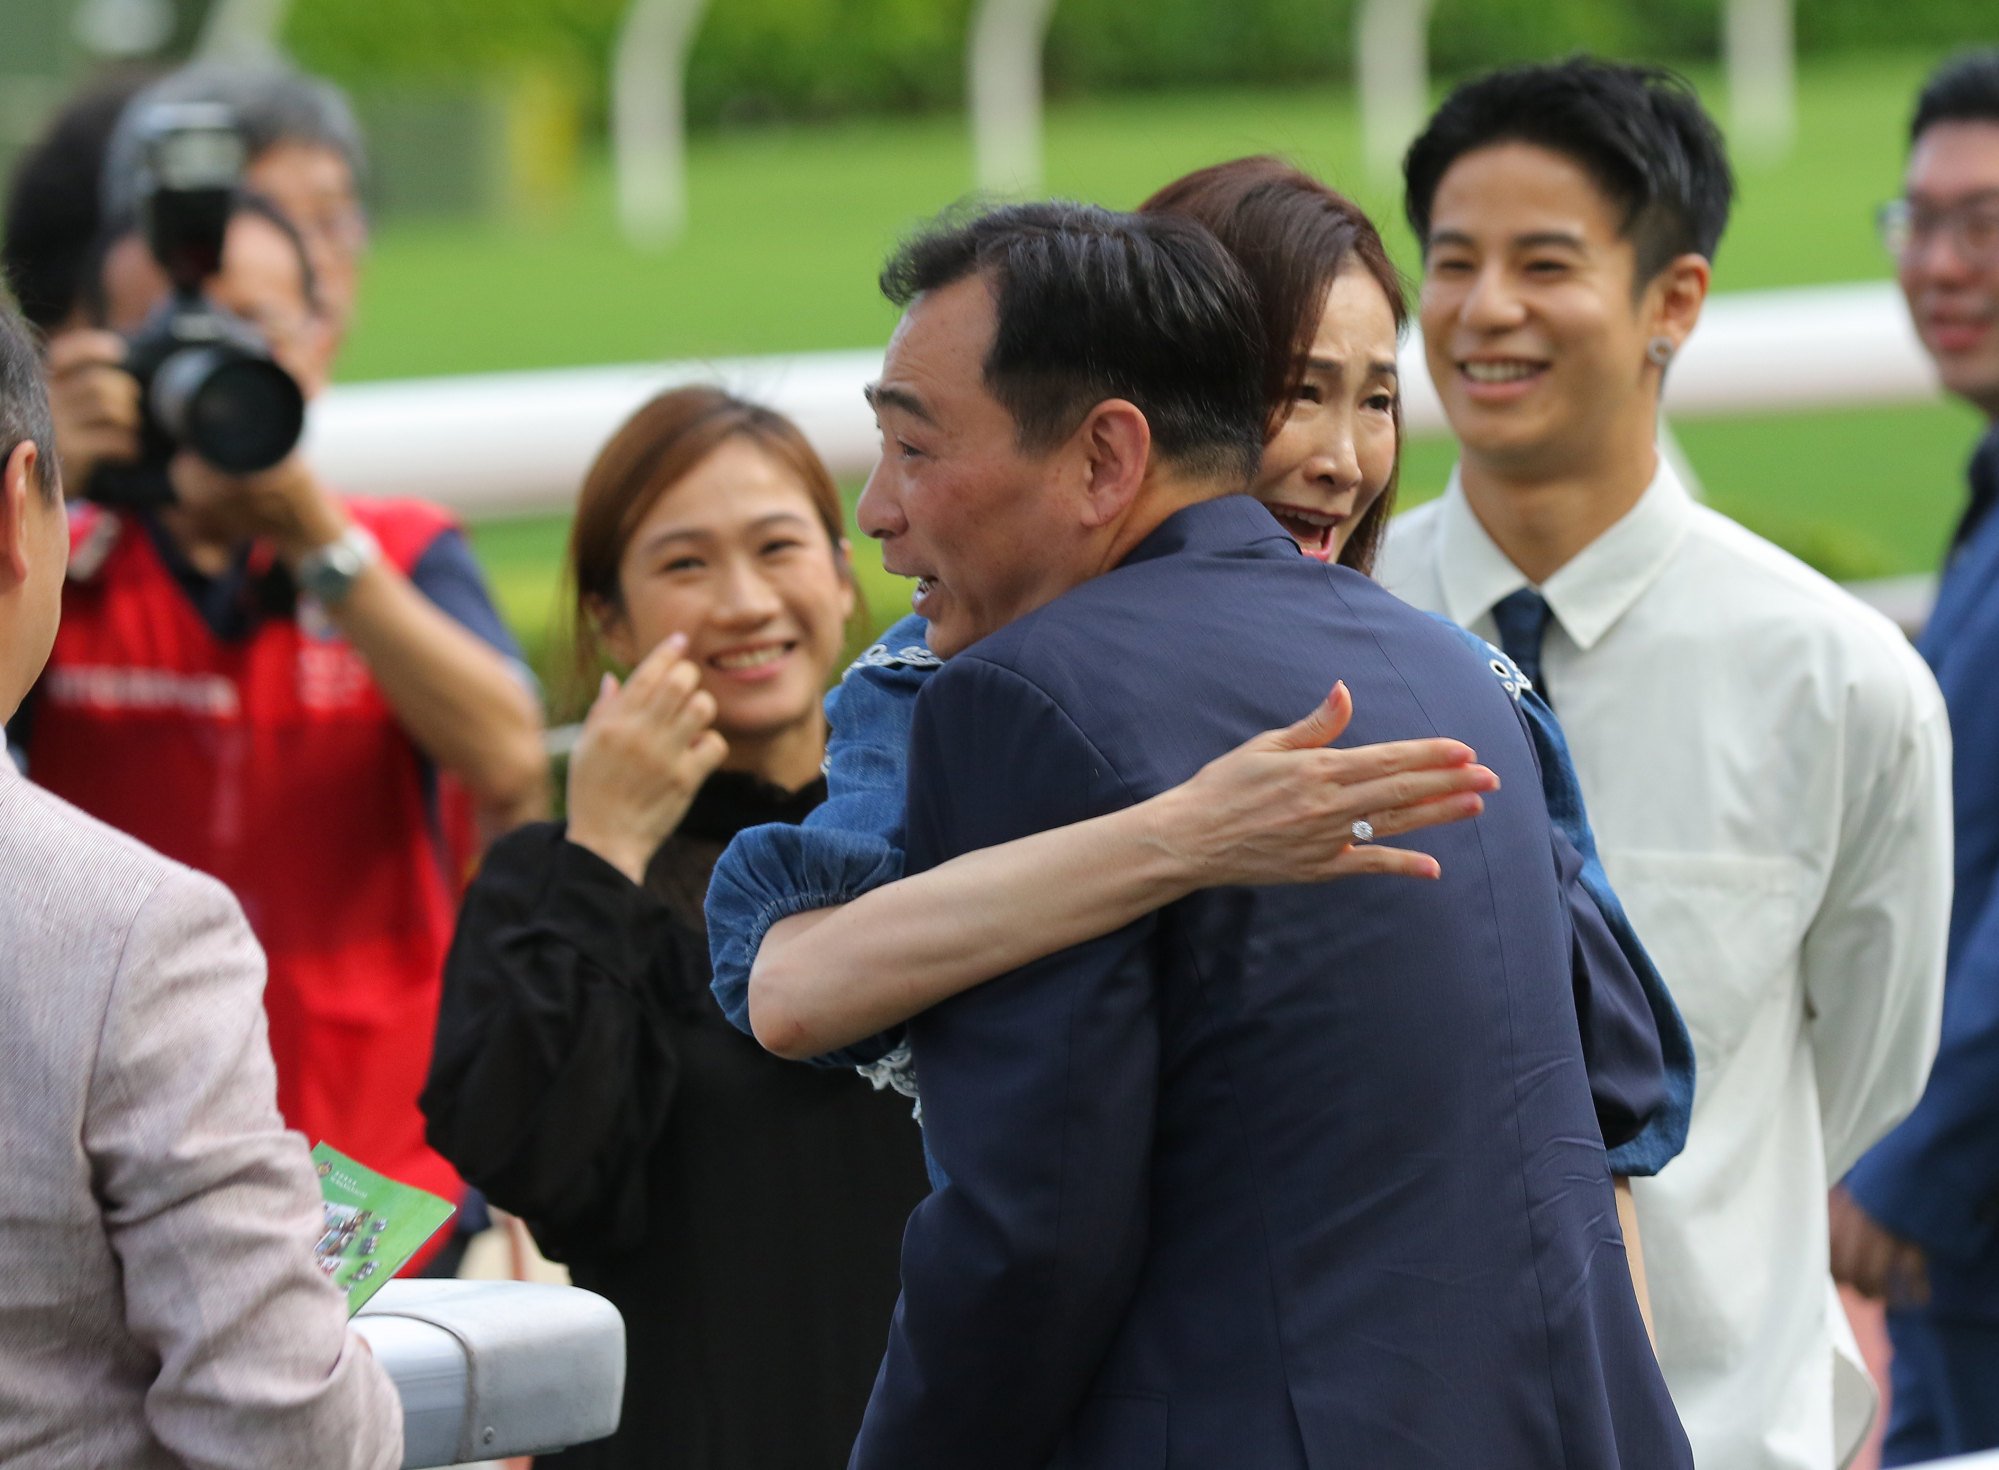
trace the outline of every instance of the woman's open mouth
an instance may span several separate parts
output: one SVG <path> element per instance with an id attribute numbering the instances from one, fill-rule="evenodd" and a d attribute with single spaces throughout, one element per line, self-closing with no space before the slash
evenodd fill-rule
<path id="1" fill-rule="evenodd" d="M 1321 511 L 1291 504 L 1266 502 L 1266 508 L 1306 554 L 1322 562 L 1331 561 L 1336 554 L 1334 537 L 1337 530 L 1348 518 L 1347 513 Z"/>

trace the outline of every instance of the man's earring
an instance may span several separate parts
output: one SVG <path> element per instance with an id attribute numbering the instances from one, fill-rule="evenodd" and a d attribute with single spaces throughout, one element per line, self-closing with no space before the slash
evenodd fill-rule
<path id="1" fill-rule="evenodd" d="M 1652 337 L 1646 346 L 1645 355 L 1649 362 L 1662 369 L 1668 365 L 1676 350 L 1676 345 L 1671 338 L 1662 334 Z"/>

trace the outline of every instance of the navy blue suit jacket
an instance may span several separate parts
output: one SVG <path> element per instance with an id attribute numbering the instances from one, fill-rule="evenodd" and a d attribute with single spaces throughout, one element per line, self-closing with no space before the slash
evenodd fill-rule
<path id="1" fill-rule="evenodd" d="M 1579 947 L 1555 853 L 1532 754 L 1511 700 L 1456 634 L 1350 572 L 1305 559 L 1254 501 L 1236 496 L 1178 512 L 1119 566 L 952 658 L 920 698 L 911 740 L 910 867 L 1114 810 L 1173 786 L 1256 730 L 1287 725 L 1343 677 L 1356 700 L 1346 744 L 1447 733 L 1466 740 L 1504 781 L 1480 819 L 1423 833 L 1444 879 L 1359 878 L 1322 886 L 1209 890 L 940 1005 L 911 1024 L 929 1140 L 950 1182 L 917 1208 L 904 1239 L 902 1300 L 852 1464 L 865 1470 L 1125 1470 L 1686 1467 L 1691 1461 L 1635 1306 L 1582 1054 L 1571 978 Z"/>
<path id="2" fill-rule="evenodd" d="M 1999 1320 L 1999 511 L 1988 510 L 1949 560 L 1920 647 L 1943 692 L 1952 730 L 1955 870 L 1940 1046 L 1923 1096 L 1914 1111 L 1857 1165 L 1846 1182 L 1867 1212 L 1895 1232 L 1922 1245 L 1928 1254 L 1932 1301 L 1936 1311 Z M 1981 443 L 1971 470 L 1974 499 L 1999 500 L 1999 428 L 1992 429 Z"/>

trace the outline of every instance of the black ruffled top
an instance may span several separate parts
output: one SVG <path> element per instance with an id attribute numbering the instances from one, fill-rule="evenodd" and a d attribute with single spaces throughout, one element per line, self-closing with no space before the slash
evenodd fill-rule
<path id="1" fill-rule="evenodd" d="M 817 1470 L 844 1464 L 879 1363 L 897 1290 L 899 1241 L 906 1216 L 926 1190 L 918 1131 L 904 1099 L 874 1090 L 851 1070 L 825 1070 L 773 1058 L 728 1023 L 713 999 L 701 904 L 715 860 L 734 833 L 760 822 L 797 822 L 824 798 L 824 781 L 790 793 L 737 773 L 717 773 L 650 864 L 643 888 L 566 838 L 560 824 L 533 824 L 496 843 L 468 892 L 449 958 L 433 1065 L 422 1101 L 432 1144 L 496 1204 L 526 1219 L 545 1253 L 568 1264 L 575 1283 L 608 1297 L 625 1315 L 628 1354 L 624 1420 L 616 1437 L 560 1456 L 560 1464 L 690 1470 Z"/>

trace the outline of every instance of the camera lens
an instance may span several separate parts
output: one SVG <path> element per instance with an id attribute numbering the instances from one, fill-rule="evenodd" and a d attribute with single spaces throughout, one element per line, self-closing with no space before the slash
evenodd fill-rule
<path id="1" fill-rule="evenodd" d="M 151 398 L 154 415 L 167 435 L 222 471 L 241 474 L 267 469 L 284 459 L 299 440 L 304 421 L 304 400 L 294 380 L 274 362 L 219 344 L 181 349 L 162 362 L 153 382 Z"/>

